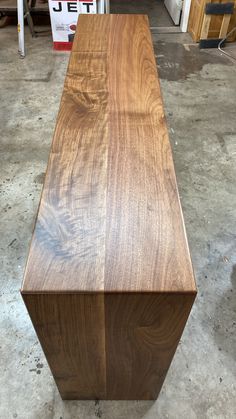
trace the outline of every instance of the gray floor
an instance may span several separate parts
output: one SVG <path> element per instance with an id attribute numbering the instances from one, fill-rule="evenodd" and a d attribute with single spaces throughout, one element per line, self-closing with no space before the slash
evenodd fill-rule
<path id="1" fill-rule="evenodd" d="M 0 30 L 0 52 L 1 182 L 1 214 L 0 333 L 0 418 L 37 419 L 106 418 L 135 419 L 168 418 L 175 419 L 236 418 L 236 253 L 236 120 L 235 115 L 236 81 L 236 68 L 234 63 L 214 52 L 200 52 L 187 35 L 155 35 L 154 40 L 177 177 L 199 292 L 196 302 L 160 395 L 156 402 L 62 402 L 59 395 L 19 293 L 26 258 L 38 204 L 68 59 L 68 53 L 53 53 L 49 34 L 42 35 L 33 41 L 28 35 L 26 39 L 28 54 L 24 61 L 17 56 L 17 35 L 13 26 Z"/>
<path id="2" fill-rule="evenodd" d="M 164 0 L 147 0 L 143 1 L 137 0 L 131 0 L 127 1 L 121 0 L 110 0 L 110 9 L 111 13 L 123 13 L 144 14 L 148 14 L 150 23 L 150 26 L 157 27 L 155 26 L 162 27 L 167 27 L 174 26 L 173 22 L 164 5 Z"/>

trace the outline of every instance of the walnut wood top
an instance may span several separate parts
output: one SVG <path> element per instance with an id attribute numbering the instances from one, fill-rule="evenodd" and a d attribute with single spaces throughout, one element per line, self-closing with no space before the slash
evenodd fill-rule
<path id="1" fill-rule="evenodd" d="M 182 215 L 158 78 L 147 17 L 142 15 L 81 15 L 71 54 L 49 160 L 45 182 L 25 273 L 22 292 L 137 292 L 196 292 L 195 284 Z"/>

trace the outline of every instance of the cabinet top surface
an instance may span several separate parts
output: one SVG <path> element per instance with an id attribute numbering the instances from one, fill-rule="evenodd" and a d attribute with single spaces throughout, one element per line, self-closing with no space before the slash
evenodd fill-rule
<path id="1" fill-rule="evenodd" d="M 80 15 L 68 67 L 45 179 L 39 210 L 28 257 L 22 289 L 22 293 L 43 292 L 196 292 L 195 284 L 179 198 L 156 66 L 147 17 L 142 15 Z"/>

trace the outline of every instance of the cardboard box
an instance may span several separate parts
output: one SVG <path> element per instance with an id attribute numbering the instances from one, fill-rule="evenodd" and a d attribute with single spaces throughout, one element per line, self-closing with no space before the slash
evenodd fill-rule
<path id="1" fill-rule="evenodd" d="M 59 50 L 70 50 L 72 46 L 73 38 L 76 28 L 78 18 L 79 14 L 97 14 L 97 0 L 49 0 L 49 7 L 53 40 L 54 49 Z"/>

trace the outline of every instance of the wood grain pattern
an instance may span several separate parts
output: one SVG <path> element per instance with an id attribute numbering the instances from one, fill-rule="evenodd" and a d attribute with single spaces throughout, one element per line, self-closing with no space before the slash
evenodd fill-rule
<path id="1" fill-rule="evenodd" d="M 25 275 L 24 292 L 39 291 L 51 292 L 90 291 L 195 291 L 195 286 L 179 200 L 171 152 L 148 23 L 146 16 L 128 15 L 97 16 L 89 17 L 92 23 L 88 26 L 86 16 L 81 16 L 69 64 L 40 206 Z"/>
<path id="2" fill-rule="evenodd" d="M 157 398 L 174 354 L 193 303 L 195 298 L 193 294 L 144 293 L 133 293 L 122 294 L 108 293 L 105 298 L 106 338 L 106 383 L 107 399 L 115 399 L 128 400 L 133 399 L 152 400 Z"/>
<path id="3" fill-rule="evenodd" d="M 219 35 L 219 38 L 225 38 L 228 32 L 229 25 L 231 17 L 231 15 L 224 15 L 223 18 L 221 27 Z"/>
<path id="4" fill-rule="evenodd" d="M 201 32 L 200 39 L 207 39 L 210 25 L 211 19 L 211 15 L 208 15 L 204 14 L 203 22 Z"/>
<path id="5" fill-rule="evenodd" d="M 25 273 L 25 279 L 23 287 L 24 292 L 38 291 L 52 292 L 69 291 L 104 291 L 105 238 L 106 212 L 107 157 L 108 147 L 108 102 L 106 53 L 97 51 L 84 52 L 82 46 L 71 54 L 55 131 L 42 195 L 37 220 Z"/>
<path id="6" fill-rule="evenodd" d="M 114 29 L 109 38 L 109 50 L 112 57 L 109 62 L 109 131 L 107 213 L 105 284 L 105 291 L 192 291 L 195 287 L 183 223 L 166 123 L 150 33 L 148 29 L 148 19 L 144 16 L 139 18 L 137 23 L 136 17 L 122 18 L 113 15 L 111 21 Z"/>
<path id="7" fill-rule="evenodd" d="M 23 297 L 60 392 L 63 399 L 152 399 L 157 397 L 187 319 L 196 294 L 196 289 L 183 220 L 153 50 L 147 17 L 140 15 L 81 15 L 68 67 L 37 219 L 31 245 L 22 288 Z"/>
<path id="8" fill-rule="evenodd" d="M 41 294 L 24 294 L 23 297 L 39 339 L 41 343 L 58 388 L 63 399 L 102 399 L 106 398 L 106 374 L 105 351 L 104 308 L 104 299 L 103 295 L 90 293 L 85 295 L 79 294 Z"/>

